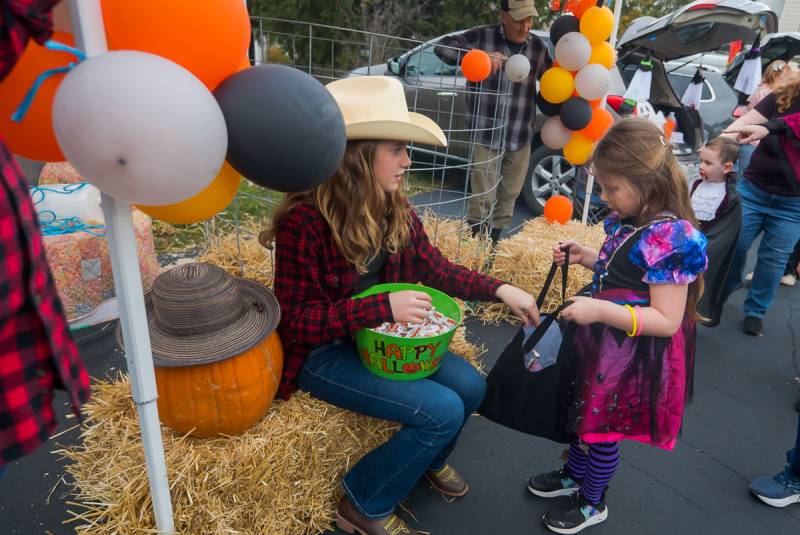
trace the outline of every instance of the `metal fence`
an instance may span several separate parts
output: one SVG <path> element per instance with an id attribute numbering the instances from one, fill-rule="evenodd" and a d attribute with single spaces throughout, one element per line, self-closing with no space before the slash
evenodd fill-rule
<path id="1" fill-rule="evenodd" d="M 459 222 L 459 225 L 435 225 L 429 235 L 435 246 L 446 232 L 458 232 L 460 236 L 468 232 L 466 220 L 469 200 L 477 196 L 486 196 L 492 208 L 481 223 L 488 228 L 492 214 L 497 183 L 488 191 L 473 195 L 469 188 L 469 177 L 477 166 L 484 166 L 499 179 L 506 127 L 509 86 L 502 84 L 500 90 L 492 91 L 479 85 L 468 87 L 459 67 L 446 64 L 434 52 L 434 41 L 421 41 L 320 24 L 254 16 L 251 20 L 253 35 L 250 58 L 253 64 L 280 63 L 300 69 L 323 83 L 347 77 L 393 74 L 403 83 L 409 110 L 430 117 L 444 130 L 449 145 L 443 149 L 409 144 L 409 153 L 413 163 L 403 187 L 418 213 Z M 223 237 L 235 233 L 238 249 L 242 239 L 253 239 L 254 230 L 245 207 L 258 203 L 262 205 L 261 222 L 267 224 L 281 195 L 260 188 L 248 187 L 241 190 L 229 208 L 205 224 L 206 235 L 212 245 Z M 501 148 L 486 161 L 476 161 L 474 155 L 475 140 L 478 133 L 467 110 L 468 92 L 474 104 L 479 106 L 481 99 L 491 98 L 494 103 L 487 118 L 492 142 Z M 452 261 L 470 263 L 463 255 L 475 253 L 473 249 L 456 250 Z M 244 275 L 250 268 L 244 262 L 239 262 Z"/>

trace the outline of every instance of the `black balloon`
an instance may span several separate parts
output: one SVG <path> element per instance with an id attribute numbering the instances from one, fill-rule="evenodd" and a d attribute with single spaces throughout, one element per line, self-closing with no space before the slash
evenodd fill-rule
<path id="1" fill-rule="evenodd" d="M 592 107 L 585 99 L 578 97 L 572 97 L 562 104 L 560 112 L 560 118 L 562 123 L 567 129 L 575 131 L 583 129 L 590 123 L 592 116 Z"/>
<path id="2" fill-rule="evenodd" d="M 309 190 L 331 177 L 341 162 L 346 144 L 346 133 L 342 115 L 336 102 L 324 86 L 314 78 L 297 69 L 281 65 L 259 65 L 236 73 L 222 82 L 214 92 L 225 118 L 228 132 L 228 145 L 227 160 L 242 176 L 263 187 L 284 192 L 293 192 Z"/>
<path id="3" fill-rule="evenodd" d="M 559 115 L 562 104 L 555 104 L 551 103 L 542 97 L 541 94 L 536 94 L 536 106 L 543 114 L 551 117 Z"/>
<path id="4" fill-rule="evenodd" d="M 578 18 L 572 15 L 562 15 L 553 22 L 550 29 L 550 38 L 554 47 L 562 36 L 571 32 L 580 32 L 580 23 Z"/>

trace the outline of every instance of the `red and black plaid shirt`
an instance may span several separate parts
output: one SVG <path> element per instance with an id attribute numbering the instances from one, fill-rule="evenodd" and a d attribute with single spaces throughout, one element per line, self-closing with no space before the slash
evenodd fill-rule
<path id="1" fill-rule="evenodd" d="M 274 290 L 281 307 L 281 321 L 278 328 L 285 349 L 285 360 L 279 393 L 286 400 L 297 389 L 296 380 L 311 349 L 315 346 L 350 336 L 359 329 L 375 327 L 386 321 L 394 321 L 387 292 L 357 300 L 351 299 L 360 276 L 356 268 L 346 260 L 334 242 L 330 228 L 317 209 L 309 205 L 300 205 L 292 210 L 280 224 L 276 237 Z M 398 253 L 387 257 L 380 275 L 381 282 L 419 282 L 438 289 L 452 296 L 470 300 L 496 301 L 495 292 L 503 282 L 450 262 L 430 242 L 420 219 L 413 212 L 410 243 Z"/>
<path id="2" fill-rule="evenodd" d="M 45 257 L 43 243 L 34 209 L 22 171 L 5 145 L 0 141 L 0 309 L 0 466 L 30 452 L 47 440 L 56 423 L 52 402 L 54 387 L 65 387 L 74 412 L 89 398 L 89 377 L 79 358 L 77 349 L 70 337 L 65 317 Z M 41 43 L 50 36 L 50 10 L 55 1 L 0 1 L 0 79 L 9 72 L 31 36 Z"/>

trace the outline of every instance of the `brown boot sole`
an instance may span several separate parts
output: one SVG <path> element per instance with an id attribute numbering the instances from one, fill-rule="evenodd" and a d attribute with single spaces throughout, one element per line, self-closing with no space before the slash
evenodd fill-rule
<path id="1" fill-rule="evenodd" d="M 469 484 L 465 482 L 465 488 L 461 492 L 457 493 L 450 491 L 445 490 L 438 486 L 433 479 L 429 477 L 427 473 L 425 473 L 424 476 L 426 480 L 433 489 L 443 495 L 448 497 L 452 497 L 456 498 L 461 497 L 465 495 L 469 492 Z"/>
<path id="2" fill-rule="evenodd" d="M 338 528 L 347 533 L 352 534 L 358 533 L 360 535 L 369 535 L 360 529 L 347 520 L 337 511 L 336 514 L 336 523 Z"/>

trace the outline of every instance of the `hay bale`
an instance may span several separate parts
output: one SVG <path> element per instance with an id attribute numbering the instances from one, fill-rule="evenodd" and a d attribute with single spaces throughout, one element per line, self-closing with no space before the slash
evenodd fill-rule
<path id="1" fill-rule="evenodd" d="M 303 392 L 298 392 L 288 401 L 276 400 L 263 420 L 242 435 L 204 439 L 181 436 L 164 427 L 162 433 L 176 529 L 181 533 L 315 534 L 331 528 L 336 504 L 342 493 L 340 482 L 344 473 L 366 453 L 386 441 L 400 427 L 396 423 L 375 419 L 340 409 L 314 398 Z M 75 524 L 78 532 L 129 534 L 154 532 L 154 522 L 138 421 L 127 377 L 93 385 L 93 398 L 84 408 L 86 419 L 81 433 L 82 444 L 54 452 L 71 461 L 66 469 L 74 480 L 76 500 L 69 503 L 70 523 Z M 450 347 L 474 363 L 482 350 L 466 341 L 461 326 Z"/>
<path id="2" fill-rule="evenodd" d="M 588 226 L 576 221 L 571 221 L 564 225 L 548 222 L 542 217 L 527 221 L 519 232 L 508 238 L 501 240 L 496 247 L 490 274 L 525 290 L 537 297 L 552 263 L 552 250 L 556 243 L 571 239 L 599 251 L 606 236 L 601 225 Z M 497 322 L 501 320 L 510 320 L 514 318 L 503 304 L 481 304 L 476 315 L 487 321 Z M 573 295 L 590 282 L 592 275 L 591 271 L 579 266 L 573 266 L 569 273 L 567 295 Z M 557 276 L 542 306 L 542 311 L 553 311 L 560 303 L 561 279 Z"/>
<path id="3" fill-rule="evenodd" d="M 421 218 L 427 234 L 432 244 L 436 246 L 448 260 L 473 270 L 485 272 L 488 267 L 491 255 L 491 242 L 487 236 L 473 237 L 469 226 L 464 219 L 453 219 L 439 216 L 433 211 L 426 209 Z"/>
<path id="4" fill-rule="evenodd" d="M 198 261 L 211 263 L 224 269 L 233 275 L 255 280 L 269 287 L 273 284 L 274 261 L 272 251 L 265 248 L 258 242 L 258 235 L 262 228 L 252 221 L 241 226 L 237 232 L 220 233 L 210 239 L 206 250 L 199 256 Z"/>

